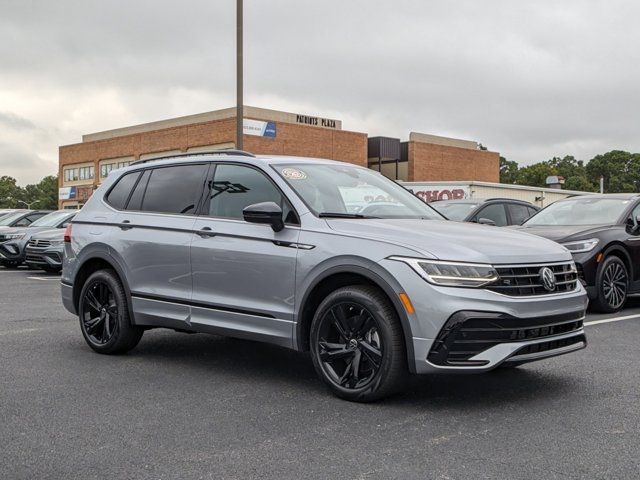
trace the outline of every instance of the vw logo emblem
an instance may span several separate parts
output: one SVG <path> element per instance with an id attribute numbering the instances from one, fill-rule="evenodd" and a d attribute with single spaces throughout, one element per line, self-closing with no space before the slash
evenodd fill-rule
<path id="1" fill-rule="evenodd" d="M 543 286 L 547 291 L 551 292 L 556 289 L 556 281 L 555 276 L 552 270 L 548 267 L 544 267 L 540 269 L 539 274 Z"/>

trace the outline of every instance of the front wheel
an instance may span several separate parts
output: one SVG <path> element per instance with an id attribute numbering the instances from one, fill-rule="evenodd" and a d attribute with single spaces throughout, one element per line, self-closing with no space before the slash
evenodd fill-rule
<path id="1" fill-rule="evenodd" d="M 98 353 L 109 354 L 114 354 L 127 352 L 136 346 L 142 337 L 143 329 L 132 325 L 130 321 L 127 299 L 121 280 L 113 270 L 100 270 L 89 276 L 82 289 L 79 302 L 79 315 L 81 330 L 87 344 Z"/>
<path id="2" fill-rule="evenodd" d="M 352 286 L 338 289 L 327 296 L 317 309 L 311 328 L 311 347 L 313 363 L 318 374 L 336 395 L 347 400 L 363 402 L 373 401 L 394 393 L 400 384 L 407 371 L 404 340 L 400 323 L 396 312 L 386 296 L 376 288 L 365 286 Z"/>
<path id="3" fill-rule="evenodd" d="M 612 313 L 621 309 L 626 301 L 629 282 L 628 272 L 626 266 L 622 260 L 615 256 L 610 256 L 605 259 L 600 268 L 596 279 L 597 297 L 593 303 L 593 308 L 599 312 L 608 313 Z"/>

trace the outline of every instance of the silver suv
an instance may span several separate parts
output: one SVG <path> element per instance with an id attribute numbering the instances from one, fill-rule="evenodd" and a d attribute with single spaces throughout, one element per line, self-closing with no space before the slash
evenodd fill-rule
<path id="1" fill-rule="evenodd" d="M 405 189 L 372 170 L 334 161 L 289 157 L 257 157 L 239 152 L 208 152 L 139 163 L 111 173 L 74 220 L 67 232 L 61 293 L 65 307 L 79 316 L 82 335 L 93 350 L 106 354 L 123 353 L 135 347 L 145 330 L 158 327 L 259 340 L 310 353 L 317 373 L 336 395 L 350 400 L 372 401 L 397 390 L 406 372 L 481 372 L 575 351 L 587 346 L 582 322 L 588 301 L 569 251 L 554 242 L 520 232 L 448 221 Z"/>

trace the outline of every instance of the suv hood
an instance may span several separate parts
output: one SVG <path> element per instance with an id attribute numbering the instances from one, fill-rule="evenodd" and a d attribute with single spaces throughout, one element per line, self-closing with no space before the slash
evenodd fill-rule
<path id="1" fill-rule="evenodd" d="M 326 221 L 330 228 L 338 232 L 369 239 L 390 242 L 415 251 L 409 255 L 423 256 L 444 260 L 500 264 L 544 263 L 551 262 L 568 261 L 572 259 L 568 250 L 554 242 L 518 231 L 497 227 L 441 220 L 387 219 L 331 219 Z M 408 255 L 405 251 L 397 255 Z"/>
<path id="2" fill-rule="evenodd" d="M 590 234 L 594 234 L 602 230 L 611 228 L 613 225 L 588 225 L 566 226 L 557 226 L 553 225 L 545 226 L 534 226 L 528 227 L 525 225 L 514 228 L 517 230 L 549 239 L 558 242 L 571 240 L 573 236 L 582 237 Z"/>
<path id="3" fill-rule="evenodd" d="M 64 238 L 65 229 L 57 228 L 52 229 L 49 226 L 48 229 L 37 233 L 31 237 L 35 239 L 46 240 L 54 240 L 52 241 L 58 240 L 62 241 Z"/>

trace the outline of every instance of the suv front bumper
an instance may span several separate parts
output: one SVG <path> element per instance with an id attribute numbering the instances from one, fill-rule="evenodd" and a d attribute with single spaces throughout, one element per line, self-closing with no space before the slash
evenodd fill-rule
<path id="1" fill-rule="evenodd" d="M 407 315 L 410 329 L 411 344 L 409 349 L 412 371 L 416 373 L 443 372 L 481 372 L 490 370 L 504 363 L 523 363 L 571 352 L 587 346 L 582 323 L 588 303 L 586 292 L 579 283 L 574 291 L 538 296 L 509 296 L 480 288 L 460 288 L 435 286 L 425 281 L 404 263 L 386 260 L 381 262 L 400 284 L 403 292 L 409 297 L 415 312 Z M 488 328 L 498 333 L 498 338 L 457 338 L 457 340 L 483 340 L 483 347 L 466 357 L 467 363 L 438 362 L 429 357 L 433 347 L 438 347 L 436 341 L 441 340 L 444 330 L 451 327 L 450 320 L 457 316 L 472 316 L 482 323 L 471 328 Z M 543 332 L 534 330 L 550 327 L 552 323 L 566 323 L 580 322 L 567 330 L 559 329 Z M 496 319 L 509 319 L 506 325 L 496 324 Z"/>

